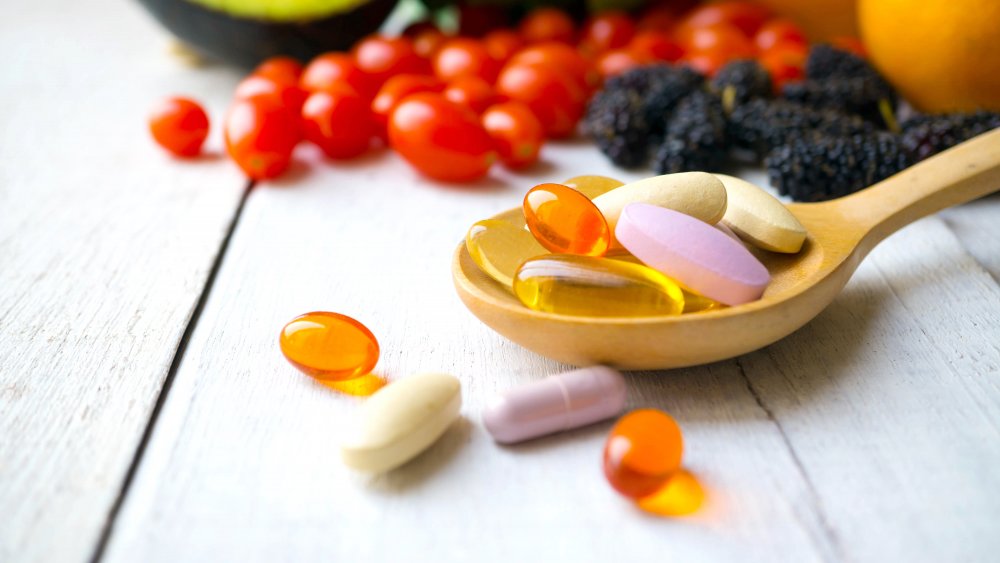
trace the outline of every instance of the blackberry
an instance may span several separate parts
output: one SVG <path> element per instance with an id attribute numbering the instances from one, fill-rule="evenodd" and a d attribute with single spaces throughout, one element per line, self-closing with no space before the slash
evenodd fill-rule
<path id="1" fill-rule="evenodd" d="M 898 136 L 887 132 L 847 136 L 804 135 L 793 138 L 788 144 L 776 148 L 767 156 L 765 163 L 771 184 L 783 195 L 788 195 L 796 201 L 820 201 L 843 196 L 858 191 L 882 180 L 906 168 L 910 163 Z"/>
<path id="2" fill-rule="evenodd" d="M 605 90 L 624 90 L 633 91 L 642 96 L 645 115 L 651 131 L 657 133 L 664 132 L 666 119 L 678 101 L 693 91 L 701 87 L 705 78 L 697 72 L 687 67 L 676 67 L 665 65 L 648 65 L 631 70 L 608 81 L 605 86 Z"/>
<path id="3" fill-rule="evenodd" d="M 783 94 L 785 98 L 805 104 L 857 114 L 874 123 L 883 123 L 893 130 L 897 130 L 894 114 L 897 99 L 894 90 L 870 63 L 855 54 L 826 45 L 817 45 L 811 49 L 806 65 L 806 81 L 789 84 L 784 87 Z"/>
<path id="4" fill-rule="evenodd" d="M 833 136 L 844 136 L 862 133 L 871 133 L 874 129 L 873 125 L 857 116 L 846 114 L 830 109 L 817 109 L 784 99 L 766 100 L 758 98 L 736 107 L 728 117 L 727 124 L 727 133 L 730 143 L 735 147 L 751 151 L 759 160 L 775 147 L 786 144 L 787 139 L 793 136 L 811 132 L 817 132 Z"/>
<path id="5" fill-rule="evenodd" d="M 647 159 L 649 142 L 649 125 L 645 115 L 641 95 L 634 90 L 628 89 L 606 89 L 596 94 L 590 102 L 583 120 L 583 131 L 593 139 L 601 151 L 614 163 L 623 167 L 635 167 L 643 165 Z"/>
<path id="6" fill-rule="evenodd" d="M 653 165 L 657 173 L 662 174 L 687 171 L 708 170 L 716 170 L 725 158 L 726 148 L 726 125 L 720 101 L 716 96 L 699 90 L 692 93 L 679 102 L 667 122 L 666 137 L 655 153 Z"/>
<path id="7" fill-rule="evenodd" d="M 770 75 L 760 64 L 753 60 L 737 60 L 729 63 L 722 67 L 711 81 L 709 85 L 711 91 L 720 97 L 723 109 L 729 114 L 734 107 L 755 98 L 767 98 L 772 96 L 772 84 Z"/>
<path id="8" fill-rule="evenodd" d="M 864 59 L 848 51 L 838 49 L 828 44 L 820 44 L 811 48 L 806 63 L 805 74 L 806 80 L 823 80 L 833 78 L 861 78 L 882 79 L 877 71 Z"/>
<path id="9" fill-rule="evenodd" d="M 914 162 L 922 160 L 987 131 L 1000 127 L 1000 113 L 981 111 L 969 114 L 918 115 L 902 123 L 902 145 Z"/>

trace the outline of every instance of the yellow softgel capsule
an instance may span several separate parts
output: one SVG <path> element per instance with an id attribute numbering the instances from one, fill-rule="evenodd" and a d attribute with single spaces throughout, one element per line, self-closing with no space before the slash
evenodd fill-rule
<path id="1" fill-rule="evenodd" d="M 592 199 L 610 191 L 624 185 L 624 182 L 609 177 L 598 175 L 583 175 L 568 179 L 562 183 L 582 193 L 589 198 Z"/>
<path id="2" fill-rule="evenodd" d="M 503 220 L 487 219 L 473 224 L 466 235 L 466 247 L 471 257 L 481 271 L 511 290 L 514 276 L 518 268 L 524 261 L 537 256 L 548 254 L 547 250 L 539 244 L 531 233 L 524 228 Z"/>
<path id="3" fill-rule="evenodd" d="M 524 305 L 535 310 L 559 314 L 582 316 L 643 316 L 680 314 L 684 308 L 684 294 L 677 284 L 662 274 L 645 266 L 606 258 L 570 255 L 550 255 L 527 260 L 516 272 L 513 284 L 514 293 Z"/>
<path id="4" fill-rule="evenodd" d="M 685 298 L 683 313 L 685 314 L 711 311 L 721 309 L 724 305 L 712 299 L 684 289 L 684 300 Z"/>

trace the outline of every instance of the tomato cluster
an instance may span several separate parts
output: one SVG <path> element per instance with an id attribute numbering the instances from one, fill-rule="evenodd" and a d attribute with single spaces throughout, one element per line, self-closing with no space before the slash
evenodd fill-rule
<path id="1" fill-rule="evenodd" d="M 808 46 L 802 30 L 789 20 L 772 18 L 766 8 L 744 1 L 721 1 L 678 13 L 669 5 L 653 5 L 637 17 L 615 10 L 597 13 L 579 25 L 567 14 L 555 8 L 539 8 L 527 14 L 516 28 L 490 29 L 490 16 L 471 12 L 460 30 L 475 29 L 478 36 L 449 36 L 429 22 L 414 23 L 399 37 L 376 35 L 363 39 L 349 52 L 324 53 L 305 65 L 284 56 L 266 60 L 239 84 L 223 126 L 228 154 L 251 179 L 273 178 L 288 168 L 294 147 L 302 140 L 315 144 L 332 160 L 357 157 L 379 142 L 386 143 L 425 175 L 444 181 L 467 182 L 484 176 L 496 159 L 513 168 L 525 168 L 536 161 L 544 140 L 573 136 L 590 96 L 604 80 L 636 66 L 659 62 L 687 64 L 709 76 L 733 59 L 756 58 L 770 71 L 776 86 L 802 77 Z M 197 154 L 208 130 L 207 118 L 197 104 L 187 99 L 171 99 L 151 118 L 151 130 L 158 143 L 181 157 Z"/>

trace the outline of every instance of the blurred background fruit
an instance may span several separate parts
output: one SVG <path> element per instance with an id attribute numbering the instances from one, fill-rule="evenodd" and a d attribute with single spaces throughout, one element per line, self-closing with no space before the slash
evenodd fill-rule
<path id="1" fill-rule="evenodd" d="M 926 112 L 967 111 L 978 109 L 1000 110 L 1000 2 L 971 0 L 860 0 L 858 9 L 861 32 L 872 62 L 915 107 Z"/>
<path id="2" fill-rule="evenodd" d="M 245 67 L 250 67 L 273 55 L 289 55 L 305 61 L 319 53 L 332 50 L 346 50 L 360 38 L 377 30 L 398 0 L 239 0 L 235 1 L 209 0 L 139 0 L 172 34 L 204 54 Z"/>
<path id="3" fill-rule="evenodd" d="M 828 41 L 841 36 L 857 36 L 856 0 L 755 0 L 755 2 L 771 9 L 774 13 L 791 19 L 804 29 L 810 40 L 815 42 Z M 899 4 L 904 4 L 908 7 L 922 4 L 924 0 L 900 0 Z"/>

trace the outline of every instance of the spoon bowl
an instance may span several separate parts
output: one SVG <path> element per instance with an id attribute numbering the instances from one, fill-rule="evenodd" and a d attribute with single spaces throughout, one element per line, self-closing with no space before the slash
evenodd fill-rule
<path id="1" fill-rule="evenodd" d="M 783 338 L 806 324 L 832 302 L 866 255 L 884 238 L 919 218 L 1000 190 L 1000 130 L 991 131 L 917 164 L 869 188 L 842 198 L 821 203 L 791 204 L 787 206 L 809 232 L 801 252 L 792 255 L 753 250 L 773 277 L 761 300 L 737 306 L 693 314 L 638 317 L 593 317 L 552 314 L 526 308 L 509 289 L 480 272 L 462 242 L 455 251 L 452 268 L 453 280 L 461 300 L 474 315 L 503 336 L 543 356 L 572 365 L 604 364 L 625 369 L 664 369 L 710 363 L 754 351 Z M 493 218 L 511 221 L 521 220 L 521 208 L 511 209 Z"/>

